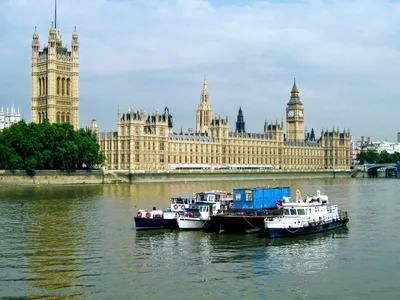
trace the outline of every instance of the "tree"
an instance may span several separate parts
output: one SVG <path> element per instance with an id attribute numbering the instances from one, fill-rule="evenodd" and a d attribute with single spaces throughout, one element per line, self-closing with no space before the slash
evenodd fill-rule
<path id="1" fill-rule="evenodd" d="M 47 120 L 43 123 L 34 123 L 26 124 L 23 120 L 0 132 L 0 168 L 11 170 L 25 170 L 30 171 L 42 169 L 63 170 L 72 170 L 86 168 L 90 169 L 105 162 L 105 157 L 100 151 L 99 145 L 97 144 L 96 135 L 89 130 L 81 129 L 75 132 L 71 124 L 66 123 L 50 124 Z"/>

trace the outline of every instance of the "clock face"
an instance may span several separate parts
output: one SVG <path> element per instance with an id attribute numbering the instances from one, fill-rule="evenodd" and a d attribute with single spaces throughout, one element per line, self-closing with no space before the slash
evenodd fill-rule
<path id="1" fill-rule="evenodd" d="M 303 115 L 303 111 L 301 109 L 299 112 L 299 116 L 302 117 Z"/>
<path id="2" fill-rule="evenodd" d="M 294 111 L 292 110 L 291 109 L 288 113 L 289 118 L 290 117 L 293 117 L 294 115 Z"/>

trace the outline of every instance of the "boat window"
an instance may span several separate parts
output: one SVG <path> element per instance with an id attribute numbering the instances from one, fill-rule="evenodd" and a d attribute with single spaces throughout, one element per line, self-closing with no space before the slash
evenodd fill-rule
<path id="1" fill-rule="evenodd" d="M 309 208 L 309 212 L 311 213 L 311 208 Z"/>
<path id="2" fill-rule="evenodd" d="M 290 209 L 290 215 L 296 215 L 297 213 L 296 214 L 296 209 Z"/>
<path id="3" fill-rule="evenodd" d="M 244 201 L 253 201 L 252 194 L 252 192 L 251 191 L 247 191 L 246 189 L 246 200 Z"/>
<path id="4" fill-rule="evenodd" d="M 209 195 L 208 198 L 208 202 L 214 202 L 215 196 L 216 195 Z"/>
<path id="5" fill-rule="evenodd" d="M 298 215 L 305 215 L 305 210 L 303 209 L 298 209 L 297 211 Z"/>
<path id="6" fill-rule="evenodd" d="M 200 202 L 205 201 L 205 194 L 203 193 L 198 193 L 197 196 L 197 201 Z"/>
<path id="7" fill-rule="evenodd" d="M 241 194 L 239 193 L 235 193 L 234 196 L 234 200 L 237 201 L 241 201 Z"/>
<path id="8" fill-rule="evenodd" d="M 289 209 L 284 209 L 284 215 L 290 215 Z"/>

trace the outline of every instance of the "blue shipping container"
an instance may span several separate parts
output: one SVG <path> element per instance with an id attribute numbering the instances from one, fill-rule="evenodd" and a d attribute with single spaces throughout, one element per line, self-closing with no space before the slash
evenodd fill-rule
<path id="1" fill-rule="evenodd" d="M 261 209 L 276 208 L 276 202 L 284 197 L 290 197 L 290 187 L 261 187 L 263 188 L 243 189 L 234 189 L 234 209 L 252 209 L 257 210 Z"/>

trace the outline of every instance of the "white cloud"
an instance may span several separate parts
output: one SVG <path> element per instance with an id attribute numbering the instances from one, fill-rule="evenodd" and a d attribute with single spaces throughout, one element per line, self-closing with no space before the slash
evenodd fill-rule
<path id="1" fill-rule="evenodd" d="M 369 135 L 373 137 L 394 139 L 397 131 L 398 91 L 397 85 L 400 69 L 398 17 L 400 10 L 400 3 L 386 1 L 360 0 L 327 2 L 318 0 L 283 3 L 275 3 L 264 1 L 247 1 L 245 5 L 227 4 L 227 1 L 184 0 L 165 1 L 159 0 L 117 1 L 95 0 L 58 0 L 58 24 L 65 44 L 69 42 L 73 27 L 77 25 L 81 46 L 81 125 L 88 125 L 92 118 L 97 118 L 101 127 L 115 128 L 115 116 L 110 110 L 128 106 L 134 102 L 136 107 L 147 106 L 147 110 L 167 104 L 174 108 L 173 112 L 177 127 L 193 127 L 203 73 L 208 74 L 212 105 L 220 115 L 229 114 L 230 123 L 233 128 L 238 106 L 243 105 L 248 130 L 261 131 L 264 119 L 283 119 L 293 77 L 297 77 L 306 112 L 308 128 L 314 127 L 318 133 L 321 127 L 350 127 L 355 135 Z M 30 69 L 29 58 L 30 37 L 37 24 L 41 43 L 45 43 L 54 8 L 52 0 L 10 0 L 0 2 L 0 25 L 8 30 L 0 34 L 0 42 L 9 46 L 0 48 L 0 62 L 7 68 L 18 68 L 21 80 L 29 80 Z M 30 90 L 14 92 L 10 89 L 6 71 L 0 75 L 0 86 L 4 100 L 15 98 L 24 102 L 25 117 L 29 120 Z M 90 109 L 92 100 L 96 102 L 96 111 Z M 191 106 L 182 110 L 182 102 Z M 22 82 L 24 88 L 30 83 Z"/>

